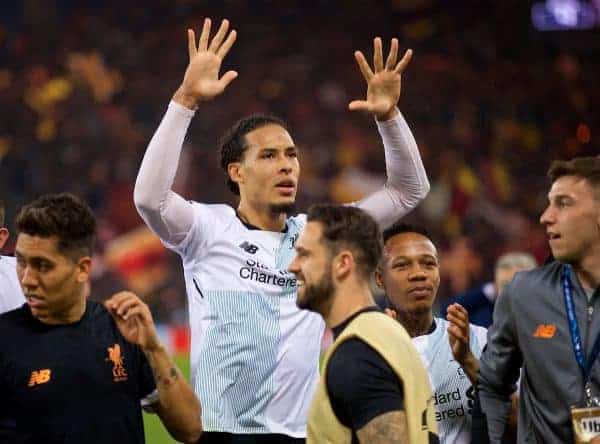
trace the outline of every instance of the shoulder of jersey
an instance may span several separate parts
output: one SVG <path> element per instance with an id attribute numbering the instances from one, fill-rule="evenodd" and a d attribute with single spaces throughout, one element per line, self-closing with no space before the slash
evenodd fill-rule
<path id="1" fill-rule="evenodd" d="M 194 207 L 203 207 L 211 211 L 223 216 L 235 216 L 235 209 L 227 204 L 210 204 L 198 202 L 190 200 L 189 202 L 193 204 Z"/>
<path id="2" fill-rule="evenodd" d="M 3 339 L 10 341 L 14 340 L 14 336 L 10 334 L 14 332 L 13 328 L 19 328 L 18 326 L 23 324 L 24 319 L 25 319 L 24 315 L 23 306 L 17 308 L 0 314 L 0 332 L 2 332 L 0 335 L 0 345 Z M 1 345 L 0 349 L 2 349 Z"/>
<path id="3" fill-rule="evenodd" d="M 8 256 L 0 255 L 0 267 L 3 266 L 10 266 L 14 268 L 16 268 L 16 258 L 13 256 Z"/>

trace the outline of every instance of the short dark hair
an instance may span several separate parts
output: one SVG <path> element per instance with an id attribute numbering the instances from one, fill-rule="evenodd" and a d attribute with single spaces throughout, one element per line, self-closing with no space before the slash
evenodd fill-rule
<path id="1" fill-rule="evenodd" d="M 428 231 L 423 227 L 415 225 L 408 224 L 403 222 L 396 222 L 395 224 L 383 231 L 383 240 L 384 244 L 391 238 L 397 235 L 405 233 L 416 233 L 421 235 L 427 238 L 435 245 L 435 243 L 432 237 Z"/>
<path id="2" fill-rule="evenodd" d="M 600 200 L 600 156 L 591 156 L 589 157 L 578 157 L 568 161 L 563 161 L 559 160 L 553 161 L 548 171 L 548 176 L 553 183 L 562 176 L 575 176 L 585 178 L 596 191 L 595 196 Z"/>
<path id="3" fill-rule="evenodd" d="M 54 236 L 58 237 L 58 248 L 61 253 L 75 260 L 85 256 L 91 256 L 93 250 L 96 228 L 96 222 L 91 209 L 83 200 L 69 193 L 43 195 L 20 209 L 16 219 L 17 233 L 21 233 L 46 238 Z"/>
<path id="4" fill-rule="evenodd" d="M 226 172 L 228 188 L 235 194 L 239 195 L 240 193 L 238 184 L 231 180 L 228 171 L 228 165 L 232 163 L 241 161 L 247 146 L 245 136 L 250 132 L 254 130 L 270 124 L 278 125 L 287 130 L 287 124 L 281 119 L 272 115 L 255 114 L 244 118 L 238 121 L 226 131 L 220 141 L 220 162 L 221 168 Z"/>
<path id="5" fill-rule="evenodd" d="M 323 204 L 316 204 L 309 208 L 307 215 L 307 222 L 320 222 L 323 226 L 323 238 L 328 245 L 329 250 L 335 254 L 342 248 L 348 248 L 352 250 L 360 273 L 367 278 L 374 272 L 381 257 L 383 245 L 381 234 L 378 224 L 369 214 L 357 207 L 343 205 Z"/>
<path id="6" fill-rule="evenodd" d="M 1 199 L 0 201 L 0 228 L 5 227 L 5 205 L 3 201 Z"/>

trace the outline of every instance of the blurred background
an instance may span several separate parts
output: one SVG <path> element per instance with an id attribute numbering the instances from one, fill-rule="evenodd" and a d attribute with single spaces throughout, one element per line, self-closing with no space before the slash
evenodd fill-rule
<path id="1" fill-rule="evenodd" d="M 523 250 L 543 261 L 548 253 L 545 236 L 537 221 L 546 203 L 548 184 L 545 174 L 551 160 L 600 154 L 600 0 L 481 1 L 443 0 L 334 1 L 150 0 L 9 0 L 0 3 L 0 196 L 6 203 L 10 228 L 18 207 L 45 192 L 69 191 L 84 197 L 96 212 L 100 226 L 92 297 L 102 300 L 124 286 L 138 292 L 148 301 L 164 335 L 169 337 L 174 350 L 184 354 L 187 344 L 187 310 L 181 264 L 144 226 L 132 203 L 133 184 L 145 149 L 183 75 L 187 62 L 186 28 L 200 29 L 203 17 L 229 18 L 239 37 L 223 67 L 240 73 L 224 95 L 198 109 L 190 129 L 175 189 L 188 198 L 204 202 L 236 202 L 225 186 L 225 173 L 218 167 L 217 142 L 223 131 L 237 119 L 254 112 L 274 113 L 287 120 L 300 151 L 302 170 L 298 211 L 317 201 L 345 202 L 358 199 L 384 182 L 384 153 L 372 118 L 347 111 L 348 101 L 365 96 L 365 86 L 352 55 L 359 48 L 371 57 L 373 36 L 383 36 L 386 52 L 392 37 L 399 37 L 401 50 L 412 47 L 415 55 L 403 78 L 400 107 L 417 140 L 433 188 L 425 201 L 407 220 L 425 225 L 433 234 L 441 251 L 443 280 L 439 298 L 455 295 L 492 280 L 494 260 L 505 251 Z M 3 253 L 11 253 L 14 245 L 9 242 Z M 150 436 L 148 442 L 163 442 Z"/>

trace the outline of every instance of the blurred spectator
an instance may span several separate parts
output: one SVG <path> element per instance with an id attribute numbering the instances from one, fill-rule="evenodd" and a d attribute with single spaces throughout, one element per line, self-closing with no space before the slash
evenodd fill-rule
<path id="1" fill-rule="evenodd" d="M 470 322 L 474 324 L 487 328 L 492 324 L 492 317 L 494 305 L 497 297 L 501 294 L 503 289 L 512 279 L 517 272 L 532 269 L 536 267 L 537 263 L 534 257 L 530 254 L 523 252 L 509 252 L 499 257 L 494 268 L 494 282 L 488 282 L 481 286 L 470 290 L 460 295 L 445 300 L 440 309 L 441 314 L 445 315 L 448 306 L 454 303 L 460 304 L 467 310 Z"/>
<path id="2" fill-rule="evenodd" d="M 536 222 L 545 203 L 546 184 L 543 175 L 549 159 L 598 154 L 600 119 L 596 105 L 600 100 L 600 61 L 597 31 L 543 34 L 533 30 L 529 21 L 529 2 L 514 0 L 496 2 L 413 0 L 389 0 L 366 5 L 360 2 L 302 2 L 297 0 L 201 2 L 186 0 L 150 0 L 141 4 L 134 0 L 58 0 L 43 2 L 4 2 L 0 8 L 0 167 L 0 183 L 10 215 L 22 204 L 45 192 L 70 191 L 88 200 L 104 226 L 98 254 L 113 251 L 109 246 L 142 224 L 133 207 L 131 190 L 142 154 L 187 63 L 187 53 L 180 47 L 188 26 L 199 28 L 205 16 L 230 18 L 242 37 L 229 56 L 240 76 L 216 109 L 199 110 L 189 133 L 185 177 L 177 186 L 180 193 L 202 202 L 231 202 L 216 156 L 216 142 L 229 122 L 253 112 L 275 113 L 285 118 L 297 136 L 304 167 L 298 210 L 305 210 L 305 202 L 356 199 L 383 181 L 383 153 L 369 119 L 341 112 L 363 84 L 352 58 L 354 49 L 369 50 L 373 31 L 381 29 L 384 42 L 397 35 L 402 49 L 412 47 L 416 55 L 405 77 L 400 106 L 417 138 L 432 186 L 430 196 L 410 219 L 429 228 L 440 247 L 443 273 L 440 294 L 457 294 L 491 279 L 494 270 L 486 266 L 506 250 L 527 250 L 541 261 L 547 254 L 545 239 Z M 160 269 L 144 293 L 159 321 L 180 321 L 186 307 L 184 285 L 171 252 L 157 258 L 150 247 L 148 257 L 137 258 L 136 266 Z M 116 286 L 129 279 L 119 268 L 123 261 L 108 258 L 103 261 Z"/>

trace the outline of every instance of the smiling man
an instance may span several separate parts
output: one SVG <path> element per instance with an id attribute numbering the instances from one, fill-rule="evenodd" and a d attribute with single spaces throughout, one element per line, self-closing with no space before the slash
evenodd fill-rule
<path id="1" fill-rule="evenodd" d="M 466 310 L 458 304 L 452 304 L 447 311 L 447 319 L 434 317 L 432 309 L 440 284 L 440 273 L 438 252 L 428 232 L 419 227 L 398 223 L 383 232 L 384 245 L 383 256 L 375 275 L 377 285 L 384 289 L 388 313 L 406 329 L 419 353 L 431 380 L 434 392 L 434 399 L 440 442 L 446 444 L 467 444 L 471 443 L 472 413 L 475 399 L 474 388 L 476 382 L 480 354 L 486 342 L 486 329 L 470 324 Z"/>
<path id="2" fill-rule="evenodd" d="M 108 300 L 105 307 L 86 298 L 86 286 L 90 278 L 96 224 L 92 212 L 84 202 L 69 193 L 43 196 L 21 209 L 16 222 L 18 234 L 16 246 L 17 272 L 27 303 L 19 308 L 0 315 L 0 435 L 4 442 L 32 444 L 44 442 L 49 444 L 80 443 L 144 443 L 142 405 L 156 412 L 171 434 L 182 442 L 195 442 L 201 434 L 200 405 L 191 388 L 168 356 L 158 337 L 149 309 L 136 295 L 128 292 L 119 293 Z"/>
<path id="3" fill-rule="evenodd" d="M 299 184 L 300 166 L 296 145 L 285 124 L 278 117 L 252 116 L 237 122 L 223 138 L 221 145 L 221 165 L 226 173 L 228 187 L 240 198 L 237 207 L 188 201 L 171 190 L 177 169 L 184 139 L 195 109 L 221 94 L 238 73 L 229 70 L 219 79 L 219 67 L 236 39 L 236 31 L 228 32 L 229 24 L 225 19 L 213 39 L 209 39 L 211 23 L 207 18 L 198 43 L 192 30 L 188 32 L 189 63 L 181 86 L 174 95 L 166 113 L 146 151 L 135 185 L 134 200 L 140 215 L 165 244 L 181 256 L 186 280 L 191 324 L 191 365 L 194 388 L 203 405 L 204 442 L 231 443 L 295 443 L 304 441 L 308 406 L 318 382 L 318 362 L 324 325 L 320 317 L 296 306 L 296 280 L 286 270 L 293 253 L 294 243 L 306 223 L 306 215 L 291 215 Z M 398 41 L 393 38 L 388 58 L 384 62 L 381 39 L 374 40 L 374 58 L 372 69 L 359 50 L 354 55 L 367 84 L 367 98 L 349 103 L 350 110 L 363 110 L 374 116 L 384 144 L 388 180 L 382 188 L 356 204 L 368 212 L 384 227 L 411 211 L 427 194 L 429 186 L 414 138 L 396 106 L 400 96 L 401 76 L 411 57 L 410 50 L 398 61 Z"/>
<path id="4" fill-rule="evenodd" d="M 370 279 L 379 261 L 382 249 L 381 235 L 375 221 L 359 208 L 330 205 L 314 205 L 309 209 L 306 227 L 295 244 L 296 254 L 288 269 L 295 274 L 299 283 L 297 302 L 299 307 L 318 313 L 332 330 L 335 340 L 324 358 L 320 383 L 312 403 L 308 420 L 308 444 L 350 444 L 357 443 L 380 444 L 428 444 L 437 443 L 436 429 L 429 380 L 417 353 L 403 327 L 377 309 L 370 288 Z"/>
<path id="5" fill-rule="evenodd" d="M 519 394 L 518 443 L 545 442 L 574 442 L 572 414 L 577 420 L 580 442 L 588 442 L 600 427 L 597 419 L 600 415 L 600 366 L 597 359 L 600 348 L 600 291 L 600 157 L 588 157 L 552 163 L 548 174 L 552 182 L 548 198 L 549 204 L 539 220 L 546 228 L 551 250 L 556 261 L 533 270 L 518 273 L 499 298 L 494 313 L 494 322 L 489 330 L 487 347 L 481 356 L 479 381 L 482 410 L 486 413 L 491 443 L 499 443 L 506 424 L 510 402 L 509 397 L 523 367 Z"/>

